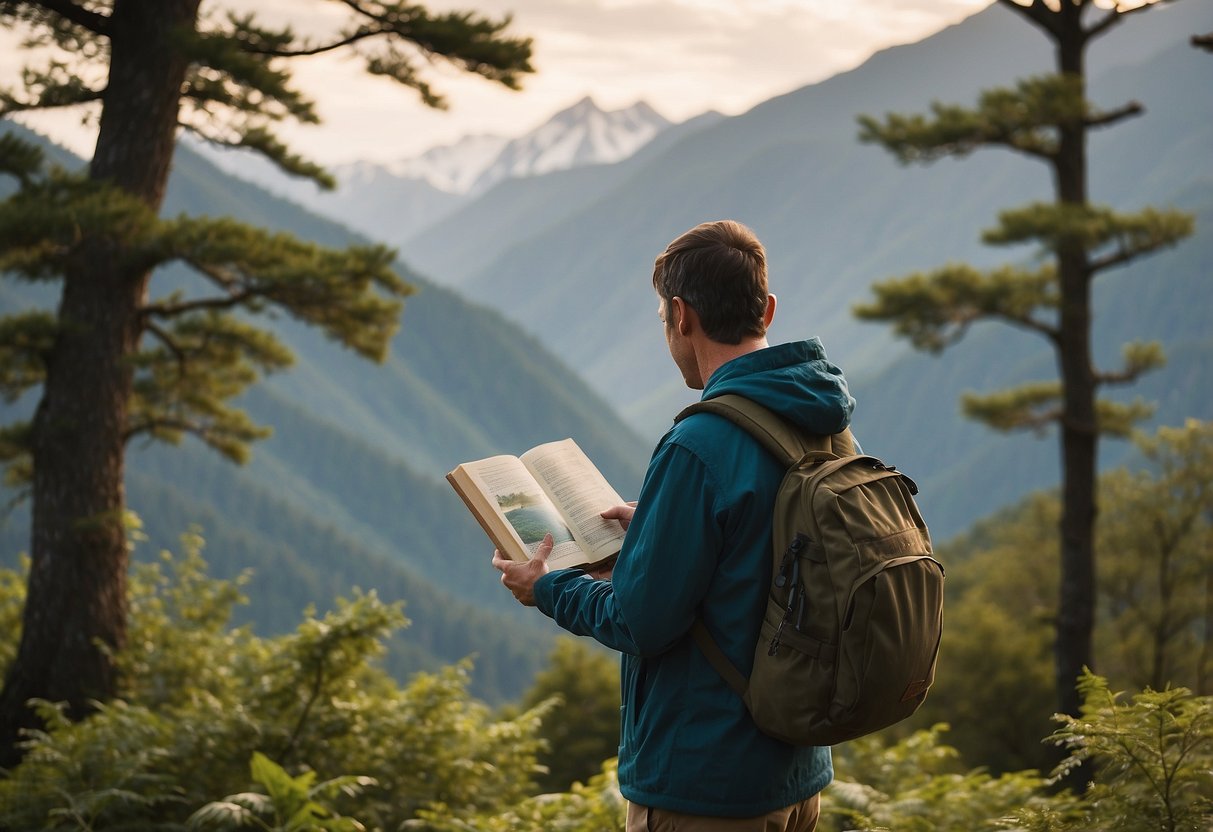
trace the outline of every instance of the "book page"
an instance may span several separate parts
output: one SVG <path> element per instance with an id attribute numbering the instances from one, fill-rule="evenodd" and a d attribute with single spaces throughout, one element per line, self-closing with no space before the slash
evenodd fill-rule
<path id="1" fill-rule="evenodd" d="M 513 535 L 527 552 L 532 556 L 547 532 L 551 532 L 554 539 L 554 547 L 548 563 L 572 560 L 585 563 L 586 558 L 560 513 L 519 459 L 511 456 L 497 456 L 471 463 L 465 463 L 462 467 L 477 486 L 495 502 L 495 509 L 506 520 Z"/>
<path id="2" fill-rule="evenodd" d="M 580 541 L 595 557 L 605 557 L 618 551 L 622 544 L 624 533 L 619 523 L 613 520 L 605 520 L 598 515 L 605 509 L 625 502 L 572 439 L 536 446 L 520 458 L 552 496 L 555 503 L 561 507 L 564 516 Z"/>

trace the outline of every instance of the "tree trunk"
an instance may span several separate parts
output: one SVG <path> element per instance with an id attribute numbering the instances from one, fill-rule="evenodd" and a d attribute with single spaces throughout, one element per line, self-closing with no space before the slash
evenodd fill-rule
<path id="1" fill-rule="evenodd" d="M 1055 659 L 1055 680 L 1059 711 L 1077 717 L 1081 702 L 1075 683 L 1085 667 L 1093 666 L 1092 635 L 1095 617 L 1095 572 L 1094 527 L 1096 515 L 1096 476 L 1097 454 L 1096 385 L 1091 357 L 1090 267 L 1085 249 L 1078 243 L 1066 243 L 1056 254 L 1061 293 L 1059 360 L 1063 391 L 1063 411 L 1061 437 L 1063 508 L 1060 529 L 1061 543 L 1061 576 Z M 1079 121 L 1061 127 L 1054 175 L 1059 203 L 1084 206 L 1087 202 L 1086 127 Z M 1063 2 L 1060 15 L 1061 29 L 1056 41 L 1059 72 L 1084 82 L 1085 35 L 1082 31 L 1081 10 Z"/>
<path id="2" fill-rule="evenodd" d="M 1196 676 L 1196 686 L 1195 693 L 1199 696 L 1206 696 L 1213 695 L 1213 685 L 1210 680 L 1210 672 L 1213 668 L 1213 568 L 1206 572 L 1205 586 L 1203 626 L 1204 624 L 1203 641 L 1199 655 Z"/>
<path id="3" fill-rule="evenodd" d="M 31 697 L 67 703 L 69 715 L 78 718 L 115 693 L 118 685 L 111 652 L 125 645 L 128 554 L 124 521 L 124 447 L 132 376 L 128 358 L 137 348 L 143 330 L 139 310 L 145 298 L 149 273 L 132 262 L 124 239 L 93 236 L 82 241 L 65 275 L 59 314 L 61 329 L 48 362 L 42 398 L 33 421 L 32 562 L 20 644 L 0 695 L 0 767 L 10 767 L 20 760 L 19 730 L 38 724 L 27 704 Z M 188 66 L 180 37 L 193 31 L 199 0 L 116 0 L 111 20 L 111 63 L 95 153 L 89 171 L 91 178 L 111 182 L 158 211 L 163 198 L 174 148 L 180 94 Z"/>

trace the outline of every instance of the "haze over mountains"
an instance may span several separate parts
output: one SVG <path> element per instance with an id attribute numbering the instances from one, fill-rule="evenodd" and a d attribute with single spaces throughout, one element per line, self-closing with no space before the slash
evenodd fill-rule
<path id="1" fill-rule="evenodd" d="M 875 281 L 964 259 L 981 265 L 1032 259 L 1034 251 L 984 248 L 979 237 L 1000 210 L 1051 197 L 1047 171 L 1028 160 L 992 150 L 927 167 L 900 167 L 880 149 L 857 143 L 856 115 L 923 111 L 932 100 L 971 104 L 978 90 L 1051 69 L 1048 42 L 1018 17 L 996 6 L 922 42 L 881 52 L 857 69 L 769 101 L 731 119 L 713 113 L 673 126 L 632 113 L 644 128 L 595 145 L 632 151 L 614 159 L 584 155 L 568 127 L 503 157 L 495 142 L 467 143 L 414 164 L 407 179 L 367 168 L 347 170 L 338 223 L 223 172 L 185 147 L 177 158 L 166 213 L 228 214 L 334 246 L 367 236 L 399 244 L 402 264 L 422 289 L 408 304 L 388 364 L 372 367 L 290 321 L 273 323 L 299 361 L 245 398 L 254 420 L 275 426 L 275 436 L 255 447 L 251 465 L 237 469 L 197 446 L 133 449 L 128 484 L 131 505 L 149 524 L 145 556 L 199 522 L 218 573 L 255 567 L 248 618 L 271 630 L 290 627 L 307 601 L 323 608 L 356 585 L 405 602 L 413 625 L 393 646 L 394 667 L 403 672 L 477 654 L 477 693 L 497 699 L 518 694 L 541 661 L 553 633 L 497 587 L 483 536 L 441 477 L 459 461 L 574 435 L 624 495 L 634 494 L 651 445 L 689 393 L 668 361 L 649 280 L 653 257 L 678 233 L 703 220 L 730 216 L 752 225 L 766 243 L 779 307 L 773 342 L 818 334 L 848 374 L 859 402 L 856 430 L 865 447 L 914 474 L 935 536 L 947 537 L 1033 489 L 1052 486 L 1058 479 L 1055 442 L 999 436 L 959 417 L 958 395 L 1056 375 L 1048 348 L 1026 334 L 990 324 L 938 357 L 915 354 L 880 326 L 859 324 L 849 312 Z M 1197 216 L 1197 234 L 1176 248 L 1100 279 L 1096 294 L 1097 355 L 1105 367 L 1115 366 L 1120 345 L 1131 338 L 1163 340 L 1171 363 L 1128 392 L 1160 403 L 1157 422 L 1213 417 L 1213 94 L 1213 57 L 1188 46 L 1191 34 L 1213 31 L 1213 4 L 1187 1 L 1133 16 L 1090 50 L 1091 97 L 1107 109 L 1138 99 L 1146 115 L 1093 136 L 1092 197 L 1129 212 L 1150 204 L 1181 207 Z M 0 280 L 0 313 L 55 302 L 50 288 Z M 20 511 L 0 528 L 0 563 L 28 545 Z M 477 193 L 490 159 L 530 160 L 524 166 Z M 584 101 L 576 122 L 589 142 L 594 111 Z M 573 165 L 541 172 L 544 148 Z M 0 409 L 0 423 L 32 406 L 25 400 Z M 1124 460 L 1124 445 L 1106 444 L 1105 462 Z M 462 194 L 437 188 L 434 180 L 467 188 Z M 394 238 L 411 223 L 425 232 Z"/>
<path id="2" fill-rule="evenodd" d="M 386 164 L 358 162 L 337 166 L 331 171 L 339 183 L 335 191 L 325 193 L 309 182 L 289 178 L 260 158 L 201 147 L 196 147 L 219 167 L 381 241 L 397 246 L 504 180 L 530 177 L 583 166 L 609 164 L 629 157 L 672 124 L 644 101 L 617 110 L 605 111 L 587 96 L 521 136 L 472 135 L 450 145 L 435 147 L 421 154 Z"/>

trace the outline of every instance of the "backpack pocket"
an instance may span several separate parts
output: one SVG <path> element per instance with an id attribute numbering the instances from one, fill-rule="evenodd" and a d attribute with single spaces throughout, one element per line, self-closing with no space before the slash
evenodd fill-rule
<path id="1" fill-rule="evenodd" d="M 755 663 L 744 698 L 757 727 L 765 733 L 792 744 L 816 744 L 811 739 L 823 726 L 824 713 L 820 703 L 828 702 L 833 692 L 837 647 L 798 631 L 787 624 L 784 607 L 772 600 L 768 604 L 759 635 L 758 648 L 764 655 Z"/>
<path id="2" fill-rule="evenodd" d="M 934 678 L 942 627 L 943 569 L 929 554 L 891 559 L 871 575 L 862 578 L 851 594 L 840 640 L 836 685 L 830 700 L 829 721 L 834 731 L 843 738 L 881 729 L 911 715 L 924 700 Z"/>

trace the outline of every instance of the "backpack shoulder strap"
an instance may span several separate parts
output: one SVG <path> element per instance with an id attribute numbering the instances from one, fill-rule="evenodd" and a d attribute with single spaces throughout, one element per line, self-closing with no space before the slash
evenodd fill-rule
<path id="1" fill-rule="evenodd" d="M 833 436 L 809 434 L 797 429 L 772 411 L 740 395 L 726 394 L 721 396 L 694 403 L 683 409 L 675 418 L 675 423 L 697 412 L 709 412 L 722 416 L 745 430 L 788 468 L 810 452 L 828 453 L 840 457 L 855 455 L 854 441 L 849 428 Z"/>
<path id="2" fill-rule="evenodd" d="M 697 615 L 692 625 L 690 632 L 692 637 L 708 661 L 722 678 L 739 697 L 745 698 L 749 687 L 749 682 L 736 667 L 732 664 L 709 631 L 701 615 Z"/>
<path id="3" fill-rule="evenodd" d="M 750 433 L 764 448 L 789 468 L 811 451 L 838 458 L 855 455 L 855 445 L 849 428 L 833 436 L 808 434 L 796 428 L 775 413 L 745 397 L 734 394 L 725 395 L 694 403 L 683 409 L 675 418 L 675 423 L 695 413 L 704 412 L 717 414 Z M 730 661 L 709 631 L 700 612 L 696 616 L 689 633 L 705 657 L 731 689 L 744 699 L 748 693 L 749 681 Z"/>

